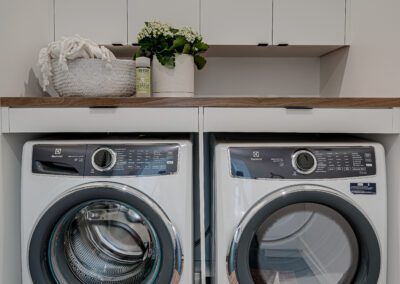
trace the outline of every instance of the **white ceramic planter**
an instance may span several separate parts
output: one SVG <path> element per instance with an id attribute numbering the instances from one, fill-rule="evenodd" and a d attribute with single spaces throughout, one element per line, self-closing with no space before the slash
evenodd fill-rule
<path id="1" fill-rule="evenodd" d="M 185 54 L 181 54 L 176 56 L 175 63 L 175 68 L 171 69 L 166 67 L 161 64 L 155 56 L 153 57 L 152 64 L 152 90 L 153 96 L 158 97 L 190 97 L 194 96 L 194 61 L 193 56 Z"/>

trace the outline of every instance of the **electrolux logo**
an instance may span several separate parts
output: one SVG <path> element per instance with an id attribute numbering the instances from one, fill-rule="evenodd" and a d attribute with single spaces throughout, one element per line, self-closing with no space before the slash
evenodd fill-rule
<path id="1" fill-rule="evenodd" d="M 63 157 L 62 152 L 62 148 L 55 148 L 54 150 L 54 154 L 51 155 L 52 158 L 61 158 Z"/>
<path id="2" fill-rule="evenodd" d="M 261 161 L 262 159 L 262 157 L 260 157 L 260 152 L 258 151 L 254 151 L 252 152 L 252 156 L 251 160 L 254 161 Z"/>

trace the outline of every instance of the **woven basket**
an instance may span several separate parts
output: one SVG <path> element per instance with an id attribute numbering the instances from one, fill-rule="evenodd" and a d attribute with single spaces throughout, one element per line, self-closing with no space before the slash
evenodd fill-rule
<path id="1" fill-rule="evenodd" d="M 63 70 L 57 59 L 51 60 L 52 70 L 53 74 L 52 78 L 52 82 L 55 90 L 59 96 L 72 96 L 95 97 L 111 97 L 132 96 L 135 91 L 135 62 L 132 60 L 112 60 L 111 63 L 98 59 L 84 59 L 82 58 L 68 61 L 68 70 Z"/>

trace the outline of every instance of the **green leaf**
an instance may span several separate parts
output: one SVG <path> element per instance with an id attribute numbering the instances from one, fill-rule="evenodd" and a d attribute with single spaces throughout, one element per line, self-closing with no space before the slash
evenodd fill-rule
<path id="1" fill-rule="evenodd" d="M 196 41 L 193 46 L 194 51 L 196 51 L 198 53 L 204 52 L 208 50 L 209 46 L 205 43 L 201 41 Z"/>
<path id="2" fill-rule="evenodd" d="M 183 51 L 182 49 L 182 54 L 190 54 L 191 46 L 189 43 L 186 43 L 184 46 Z"/>
<path id="3" fill-rule="evenodd" d="M 143 39 L 138 42 L 138 43 L 142 49 L 147 50 L 147 49 L 151 49 L 154 45 L 153 41 L 149 38 L 143 38 Z"/>
<path id="4" fill-rule="evenodd" d="M 194 62 L 198 69 L 199 70 L 200 70 L 205 66 L 207 62 L 205 58 L 199 55 L 195 55 L 194 58 Z"/>
<path id="5" fill-rule="evenodd" d="M 160 51 L 168 49 L 168 43 L 166 39 L 164 38 L 160 38 L 159 43 L 158 41 L 158 46 L 156 43 L 155 46 L 156 50 L 162 50 Z"/>
<path id="6" fill-rule="evenodd" d="M 172 53 L 172 55 L 168 55 L 156 54 L 157 58 L 162 65 L 168 67 L 166 68 L 171 68 L 171 69 L 175 67 L 175 57 Z"/>
<path id="7" fill-rule="evenodd" d="M 177 50 L 178 52 L 182 52 L 181 51 L 187 43 L 186 39 L 182 36 L 178 36 L 173 42 L 172 46 L 168 49 L 171 50 Z"/>

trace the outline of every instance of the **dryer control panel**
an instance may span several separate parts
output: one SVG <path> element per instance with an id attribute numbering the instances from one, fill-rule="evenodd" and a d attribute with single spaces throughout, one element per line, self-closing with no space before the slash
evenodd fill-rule
<path id="1" fill-rule="evenodd" d="M 178 169 L 178 160 L 179 144 L 113 144 L 109 145 L 95 144 L 70 144 L 58 145 L 43 144 L 39 145 L 34 145 L 32 156 L 32 172 L 38 174 L 58 175 L 81 176 L 147 176 L 168 175 L 176 173 Z"/>
<path id="2" fill-rule="evenodd" d="M 288 147 L 230 147 L 229 152 L 231 168 L 231 174 L 233 177 L 254 179 L 324 179 L 371 176 L 376 174 L 376 169 L 375 152 L 373 147 L 306 147 L 302 148 Z"/>

